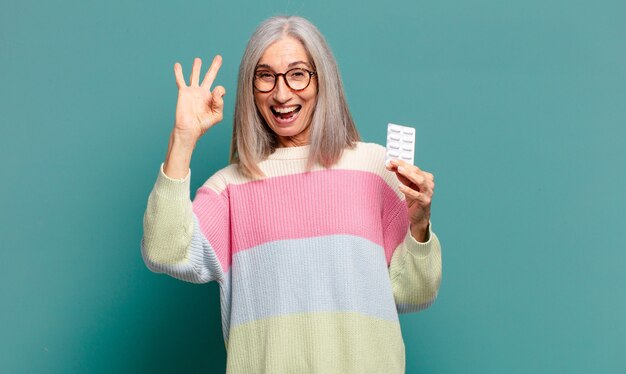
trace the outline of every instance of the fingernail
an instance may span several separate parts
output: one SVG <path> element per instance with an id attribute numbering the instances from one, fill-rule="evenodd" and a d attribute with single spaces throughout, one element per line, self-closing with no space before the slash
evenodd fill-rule
<path id="1" fill-rule="evenodd" d="M 400 165 L 397 169 L 399 172 L 403 173 L 405 172 L 405 168 L 401 166 Z"/>

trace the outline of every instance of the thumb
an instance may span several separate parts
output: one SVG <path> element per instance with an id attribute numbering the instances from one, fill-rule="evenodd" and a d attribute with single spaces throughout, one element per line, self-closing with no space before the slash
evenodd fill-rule
<path id="1" fill-rule="evenodd" d="M 222 86 L 219 86 L 215 87 L 212 93 L 213 107 L 214 110 L 218 110 L 220 111 L 222 110 L 224 105 L 223 98 L 226 92 L 225 93 L 225 88 Z"/>

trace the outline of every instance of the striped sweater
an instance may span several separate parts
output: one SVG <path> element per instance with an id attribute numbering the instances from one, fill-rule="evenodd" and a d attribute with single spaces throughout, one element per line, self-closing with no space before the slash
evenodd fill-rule
<path id="1" fill-rule="evenodd" d="M 407 205 L 404 196 L 399 190 L 397 177 L 384 166 L 385 148 L 375 143 L 357 142 L 356 148 L 346 148 L 338 163 L 327 169 L 319 165 L 307 173 L 305 167 L 310 145 L 278 149 L 259 165 L 268 178 L 254 181 L 238 173 L 236 165 L 230 165 L 213 174 L 196 192 L 194 200 L 190 199 L 190 171 L 184 179 L 171 179 L 164 174 L 162 164 L 145 211 L 141 253 L 149 270 L 192 283 L 219 282 L 223 333 L 227 354 L 227 373 L 405 373 L 405 351 L 398 314 L 418 311 L 428 307 L 437 296 L 441 278 L 441 251 L 439 242 L 430 225 L 426 243 L 419 243 L 410 234 Z"/>

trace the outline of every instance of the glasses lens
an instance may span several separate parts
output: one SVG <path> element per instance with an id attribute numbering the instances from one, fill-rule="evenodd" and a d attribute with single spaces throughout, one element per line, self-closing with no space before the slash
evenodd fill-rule
<path id="1" fill-rule="evenodd" d="M 309 83 L 310 77 L 308 71 L 298 68 L 289 70 L 286 74 L 286 77 L 289 85 L 292 89 L 297 90 L 301 90 L 307 87 Z"/>
<path id="2" fill-rule="evenodd" d="M 274 87 L 275 77 L 271 72 L 267 71 L 257 71 L 255 74 L 254 83 L 255 87 L 260 91 L 270 91 Z"/>

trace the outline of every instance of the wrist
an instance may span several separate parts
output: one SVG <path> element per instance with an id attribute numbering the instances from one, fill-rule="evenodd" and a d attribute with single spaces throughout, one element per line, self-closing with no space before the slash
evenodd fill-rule
<path id="1" fill-rule="evenodd" d="M 180 135 L 173 131 L 170 136 L 168 148 L 163 167 L 163 171 L 168 178 L 177 179 L 184 179 L 189 172 L 190 163 L 195 146 L 195 142 L 192 138 Z"/>
<path id="2" fill-rule="evenodd" d="M 170 136 L 170 148 L 176 148 L 185 150 L 194 151 L 198 138 L 191 134 L 183 132 L 177 131 L 179 130 L 174 129 Z"/>
<path id="3" fill-rule="evenodd" d="M 420 242 L 424 242 L 428 241 L 429 237 L 429 223 L 427 220 L 424 224 L 424 222 L 418 223 L 411 223 L 410 226 L 410 230 L 411 234 L 416 241 Z"/>

